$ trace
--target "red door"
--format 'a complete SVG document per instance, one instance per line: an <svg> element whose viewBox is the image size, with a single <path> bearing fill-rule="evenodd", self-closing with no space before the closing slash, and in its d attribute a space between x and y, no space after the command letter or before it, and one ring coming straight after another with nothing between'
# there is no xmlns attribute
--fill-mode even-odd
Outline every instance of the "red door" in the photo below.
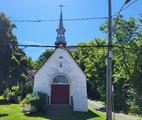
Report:
<svg viewBox="0 0 142 120"><path fill-rule="evenodd" d="M51 104L69 104L69 85L55 85L53 84L51 88Z"/></svg>

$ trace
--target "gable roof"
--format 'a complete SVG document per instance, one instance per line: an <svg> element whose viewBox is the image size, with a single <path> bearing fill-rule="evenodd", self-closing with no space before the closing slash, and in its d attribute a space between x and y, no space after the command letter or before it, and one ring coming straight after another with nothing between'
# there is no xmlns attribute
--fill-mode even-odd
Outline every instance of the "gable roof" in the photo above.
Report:
<svg viewBox="0 0 142 120"><path fill-rule="evenodd" d="M68 54L69 52L69 54L76 64L84 75L86 76L85 72L81 69L78 63L72 55L70 51L66 48L65 48L67 52Z"/></svg>
<svg viewBox="0 0 142 120"><path fill-rule="evenodd" d="M58 47L58 48L55 48L51 54L49 58L44 61L43 62L39 67L34 73L33 76L35 76L35 74L43 67L41 66L45 66L44 65L51 57L55 51L59 48L63 48L62 47ZM77 62L73 57L69 50L68 49L64 47L67 52L71 57L74 61L83 74L86 76L85 72L82 70Z"/></svg>
<svg viewBox="0 0 142 120"><path fill-rule="evenodd" d="M56 50L58 48L55 48L51 54L49 58L45 59L42 63L34 73L33 76L38 72L41 68L48 60L53 54Z"/></svg>

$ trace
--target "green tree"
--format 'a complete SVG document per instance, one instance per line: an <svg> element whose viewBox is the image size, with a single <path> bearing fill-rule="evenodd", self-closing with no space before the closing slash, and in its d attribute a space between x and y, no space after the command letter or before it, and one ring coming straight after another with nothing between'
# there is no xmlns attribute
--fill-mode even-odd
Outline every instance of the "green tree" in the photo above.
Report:
<svg viewBox="0 0 142 120"><path fill-rule="evenodd" d="M29 63L29 59L23 51L23 50L18 47L18 45L16 37L13 33L12 30L17 27L16 26L10 22L10 20L6 17L4 13L0 13L0 93L2 93L6 88L10 88L13 86L18 85L22 86L22 84L24 84L27 79L27 70L32 68L32 66L30 62Z"/></svg>
<svg viewBox="0 0 142 120"><path fill-rule="evenodd" d="M34 69L38 69L44 61L48 59L51 55L53 51L53 49L49 49L45 50L33 64Z"/></svg>
<svg viewBox="0 0 142 120"><path fill-rule="evenodd" d="M119 47L113 48L113 83L115 87L114 95L115 105L116 110L120 111L129 112L132 107L132 103L130 106L130 101L134 101L134 97L131 97L137 95L136 91L133 87L137 84L141 84L134 78L134 75L136 75L140 77L140 73L136 72L139 74L135 74L135 72L138 68L139 67L135 65L138 63L137 57L138 59L138 55L139 55L135 49L139 48L137 45L137 41L140 37L139 36L141 28L137 25L137 21L133 18L130 18L126 20L122 17L124 16L120 16L118 19L114 18L113 21L113 25L117 24L116 25L113 29L113 45ZM107 24L105 23L101 26L101 30L107 33ZM137 103L135 102L137 101L133 102L133 106Z"/></svg>
<svg viewBox="0 0 142 120"><path fill-rule="evenodd" d="M0 13L0 46L1 44L0 51L0 57L1 55L0 60L0 82L1 80L0 84L2 85L0 85L1 89L0 87L1 93L4 89L4 88L8 86L8 85L10 74L9 75L10 69L10 64L12 55L12 51L13 49L15 50L18 48L16 47L11 45L11 44L15 44L15 45L17 44L16 39L17 38L13 35L12 30L14 27L15 29L15 25L13 24L11 24L10 20L7 18L6 17L3 13Z"/></svg>
<svg viewBox="0 0 142 120"><path fill-rule="evenodd" d="M131 89L129 89L129 100L128 98L127 102L130 107L130 111L141 115L142 113L142 86L141 88L142 84L142 76L141 78L142 74L142 38L141 33L136 42L138 51L136 51L136 57L137 55L135 62L134 71L131 78Z"/></svg>
<svg viewBox="0 0 142 120"><path fill-rule="evenodd" d="M106 69L106 63L105 65L106 57L106 48L100 48L90 47L92 48L82 47L84 48L80 47L82 48L78 48L78 51L74 53L72 53L74 58L76 59L82 69L85 73L87 77L87 81L88 95L90 98L102 99L103 101L105 98L105 89ZM105 40L98 39L94 39L90 41L85 43L81 43L78 45L83 46L92 46L101 45L101 46L106 44Z"/></svg>

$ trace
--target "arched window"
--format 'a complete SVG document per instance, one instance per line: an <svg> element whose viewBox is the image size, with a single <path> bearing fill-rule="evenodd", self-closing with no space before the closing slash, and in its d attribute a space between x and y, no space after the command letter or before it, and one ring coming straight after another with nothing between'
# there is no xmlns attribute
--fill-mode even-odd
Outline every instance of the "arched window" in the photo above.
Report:
<svg viewBox="0 0 142 120"><path fill-rule="evenodd" d="M53 83L57 83L60 84L64 83L68 83L68 79L64 76L63 75L59 75L57 76L53 79Z"/></svg>

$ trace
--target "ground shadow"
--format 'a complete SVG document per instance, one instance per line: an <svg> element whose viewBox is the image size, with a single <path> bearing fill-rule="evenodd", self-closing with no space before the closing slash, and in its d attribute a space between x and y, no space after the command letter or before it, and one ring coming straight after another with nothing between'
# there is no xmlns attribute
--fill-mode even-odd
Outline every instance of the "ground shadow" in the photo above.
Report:
<svg viewBox="0 0 142 120"><path fill-rule="evenodd" d="M87 111L89 112L74 112L70 115L62 115L54 116L48 115L44 113L39 113L29 114L25 115L28 116L31 117L29 116L36 117L41 117L46 118L52 120L85 120L97 117L101 117L99 115L89 110Z"/></svg>
<svg viewBox="0 0 142 120"><path fill-rule="evenodd" d="M8 105L10 103L5 99L0 99L0 105Z"/></svg>
<svg viewBox="0 0 142 120"><path fill-rule="evenodd" d="M9 115L8 114L0 114L0 117L4 117Z"/></svg>
<svg viewBox="0 0 142 120"><path fill-rule="evenodd" d="M106 108L104 107L103 107L99 109L96 109L97 111L106 112Z"/></svg>

